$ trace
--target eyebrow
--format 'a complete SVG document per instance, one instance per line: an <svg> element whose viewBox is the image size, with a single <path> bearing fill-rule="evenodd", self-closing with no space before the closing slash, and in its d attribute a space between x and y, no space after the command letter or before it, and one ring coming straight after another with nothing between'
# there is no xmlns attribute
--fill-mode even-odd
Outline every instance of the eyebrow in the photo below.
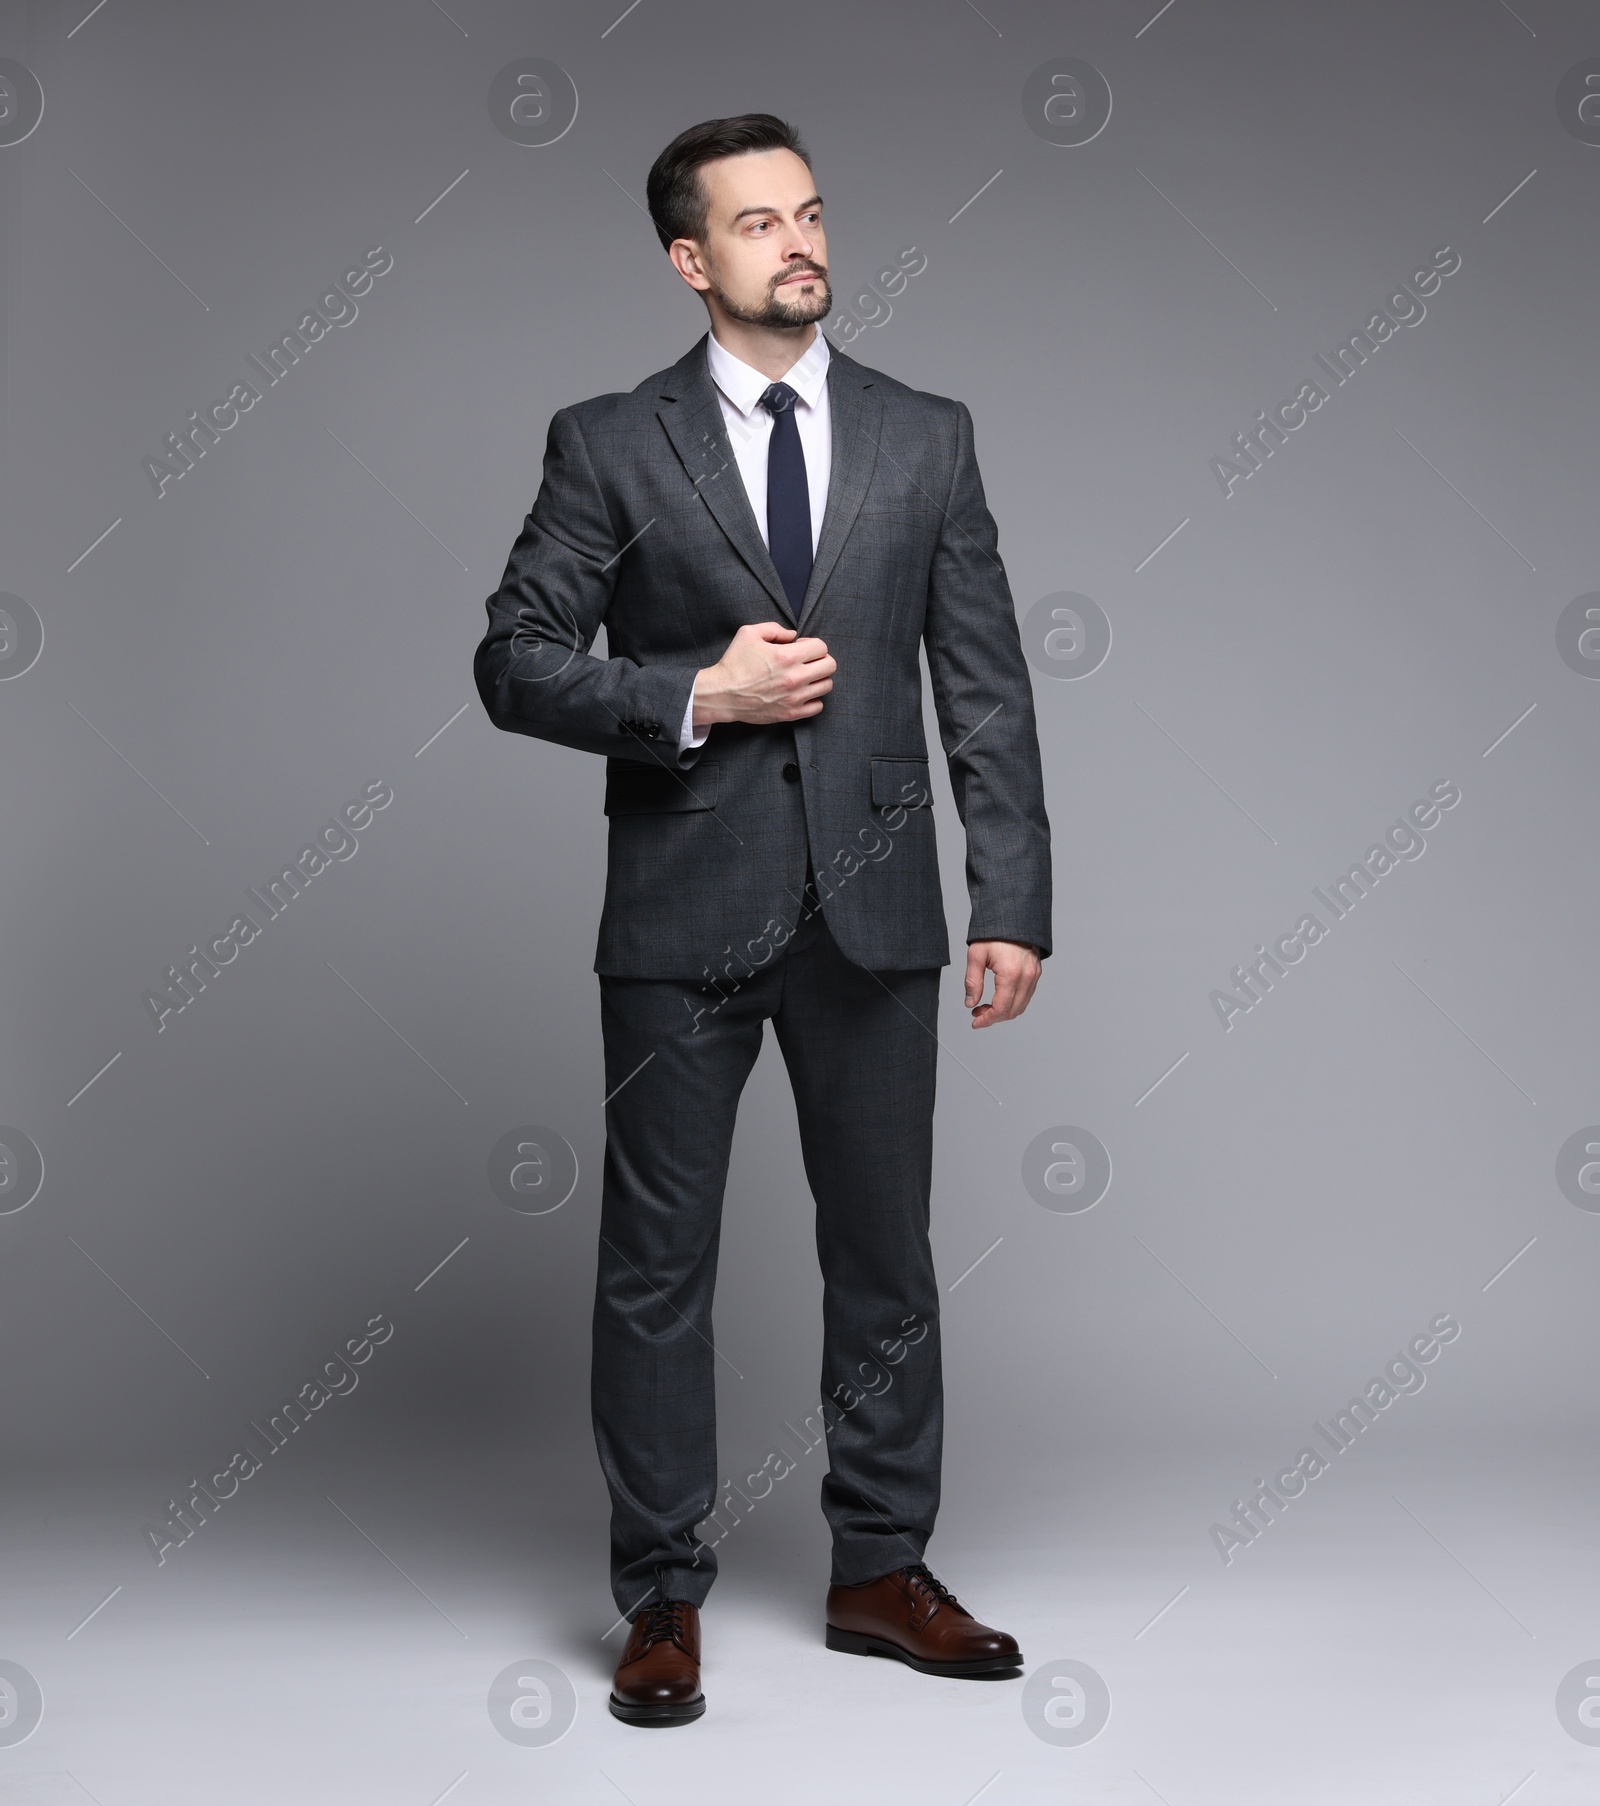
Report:
<svg viewBox="0 0 1600 1806"><path fill-rule="evenodd" d="M768 204L750 206L742 209L733 216L733 224L747 217L770 214L781 216L781 209ZM820 195L814 194L796 208L796 212L823 205Z"/></svg>

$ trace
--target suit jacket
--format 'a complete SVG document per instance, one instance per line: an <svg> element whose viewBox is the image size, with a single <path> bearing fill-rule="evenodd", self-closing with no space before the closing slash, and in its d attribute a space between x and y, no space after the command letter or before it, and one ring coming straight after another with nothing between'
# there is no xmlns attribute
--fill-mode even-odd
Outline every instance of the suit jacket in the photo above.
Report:
<svg viewBox="0 0 1600 1806"><path fill-rule="evenodd" d="M496 726L605 756L610 860L594 970L616 976L734 980L773 956L799 917L809 850L830 931L847 959L871 969L902 970L949 964L928 772L919 648L926 648L940 737L967 843L968 939L1006 938L1051 949L1049 838L1029 674L974 454L971 414L961 403L917 391L834 350L829 371L833 468L823 524L804 603L793 611L763 541L732 452L701 339L682 359L625 394L606 394L556 412L550 427L541 486L494 595L473 669L482 702ZM740 625L774 619L824 639L839 666L821 714L790 725L715 724L702 748L678 755L677 740L697 669L717 662ZM604 623L609 658L587 651Z"/></svg>

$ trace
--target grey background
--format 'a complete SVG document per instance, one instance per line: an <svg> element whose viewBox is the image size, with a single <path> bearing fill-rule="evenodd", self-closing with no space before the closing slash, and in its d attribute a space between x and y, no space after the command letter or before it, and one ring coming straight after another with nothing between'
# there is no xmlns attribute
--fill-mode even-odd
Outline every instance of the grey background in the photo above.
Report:
<svg viewBox="0 0 1600 1806"><path fill-rule="evenodd" d="M106 5L0 4L0 49L43 83L41 125L1 153L5 518L0 580L44 621L43 655L0 691L4 1040L0 1116L44 1152L40 1195L0 1223L0 1370L6 1375L0 1650L44 1688L41 1731L0 1755L0 1798L200 1799L272 1690L277 1728L241 1785L324 1798L517 1798L537 1778L561 1799L814 1798L813 1756L898 1799L1039 1798L1079 1785L1106 1799L1584 1799L1597 1757L1556 1719L1557 1684L1595 1652L1594 1216L1557 1188L1561 1145L1595 1119L1595 685L1561 661L1557 618L1595 588L1594 204L1600 157L1557 118L1557 83L1600 46L1592 11L1572 2L1120 5L688 6L280 5ZM910 245L929 260L851 354L968 405L1019 611L1070 589L1106 611L1114 643L1091 677L1035 683L1057 857L1057 951L1023 1022L972 1036L946 973L935 1199L950 1427L937 1571L1042 1660L1088 1661L1111 1687L1108 1731L1076 1750L1030 1736L1013 1689L961 1688L817 1653L825 1548L812 1473L787 1483L723 1551L723 1685L704 1724L663 1751L605 1719L604 1503L587 1428L587 1332L603 1123L593 941L605 860L600 761L491 730L470 684L483 607L534 491L551 411L670 364L705 324L639 210L648 162L688 122L758 107L796 120L814 151L839 305ZM750 1469L815 1396L820 1291L787 1088L770 1045L747 1092L728 1194L718 1314L724 1471ZM157 1570L139 1532L173 1492L380 1310L397 1334L250 1493ZM1207 1528L1442 1310L1464 1333L1260 1547L1220 1563ZM395 791L360 843L158 1034L140 996L370 780ZM1427 845L1227 1032L1207 998L1439 779L1462 790ZM1462 267L1263 469L1225 498L1206 465L1445 244ZM160 500L140 465L375 244L395 267ZM519 1657L554 1661L578 1686L577 1728L538 1750L493 1736L483 1706L492 1680ZM524 1122L564 1135L580 1164L571 1201L547 1216L510 1211L489 1185L490 1148ZM568 70L581 108L558 144L520 147L490 124L489 83L525 55ZM1073 149L1029 131L1022 84L1051 57L1092 62L1115 96L1107 129ZM1063 1122L1096 1134L1114 1165L1107 1197L1082 1215L1042 1210L1025 1185L1023 1151ZM961 839L946 785L935 802L956 939L965 918ZM812 1726L778 1774L757 1765L774 1723Z"/></svg>

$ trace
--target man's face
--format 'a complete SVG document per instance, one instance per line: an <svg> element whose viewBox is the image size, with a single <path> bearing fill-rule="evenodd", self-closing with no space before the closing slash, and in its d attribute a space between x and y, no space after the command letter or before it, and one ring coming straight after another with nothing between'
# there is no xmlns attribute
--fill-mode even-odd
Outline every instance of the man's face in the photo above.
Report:
<svg viewBox="0 0 1600 1806"><path fill-rule="evenodd" d="M820 202L810 170L795 153L780 149L714 160L699 170L709 201L704 243L678 239L671 248L674 262L694 288L709 292L731 318L759 326L802 327L824 319L832 309Z"/></svg>

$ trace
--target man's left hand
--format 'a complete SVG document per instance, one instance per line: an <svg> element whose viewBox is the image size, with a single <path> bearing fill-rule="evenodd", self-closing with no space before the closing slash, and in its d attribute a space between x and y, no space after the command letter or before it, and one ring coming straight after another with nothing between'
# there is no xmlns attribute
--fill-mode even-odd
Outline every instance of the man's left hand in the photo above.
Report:
<svg viewBox="0 0 1600 1806"><path fill-rule="evenodd" d="M965 1004L972 1013L972 1027L979 1028L1016 1018L1026 1009L1041 975L1042 963L1037 947L1006 940L988 940L969 943L965 980ZM987 972L992 970L995 976L994 994L988 1003L982 1002Z"/></svg>

